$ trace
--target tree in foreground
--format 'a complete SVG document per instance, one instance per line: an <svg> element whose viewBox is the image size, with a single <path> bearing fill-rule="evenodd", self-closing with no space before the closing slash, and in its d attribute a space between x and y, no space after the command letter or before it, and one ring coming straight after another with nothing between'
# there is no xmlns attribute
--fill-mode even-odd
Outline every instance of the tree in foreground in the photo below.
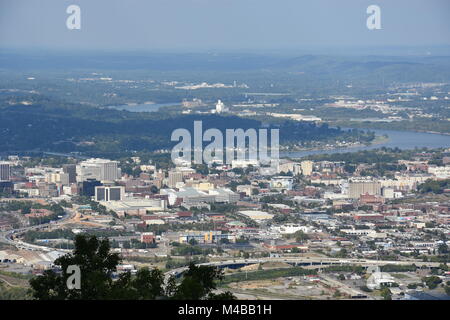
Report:
<svg viewBox="0 0 450 320"><path fill-rule="evenodd" d="M380 294L383 298L385 300L392 300L392 294L389 288L385 287L383 287L380 292Z"/></svg>
<svg viewBox="0 0 450 320"><path fill-rule="evenodd" d="M216 280L223 280L223 270L217 268L206 266L197 266L191 263L188 270L183 275L183 279L175 288L169 295L174 299L181 300L200 300L204 299L213 300L232 300L236 298L228 291L220 294L213 293L217 288ZM175 283L175 278L168 279L171 283Z"/></svg>
<svg viewBox="0 0 450 320"><path fill-rule="evenodd" d="M164 274L158 269L141 268L134 276L129 272L123 273L114 281L113 276L122 260L117 253L111 253L108 239L99 240L94 236L77 235L75 239L75 247L74 251L55 260L55 265L61 268L62 272L56 272L52 270L45 271L43 275L30 279L31 293L34 298L40 300L144 300L165 299L196 300L207 299L228 300L236 298L229 292L218 294L212 293L217 287L216 280L223 280L223 271L215 267L190 265L180 281L171 275L165 285ZM72 265L80 267L80 289L69 288L67 281L72 274L64 272Z"/></svg>

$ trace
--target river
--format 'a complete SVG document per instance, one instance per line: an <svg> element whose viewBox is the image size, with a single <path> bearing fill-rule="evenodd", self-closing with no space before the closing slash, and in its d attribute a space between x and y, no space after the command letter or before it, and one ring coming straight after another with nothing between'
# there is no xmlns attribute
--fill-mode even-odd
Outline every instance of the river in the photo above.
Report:
<svg viewBox="0 0 450 320"><path fill-rule="evenodd" d="M290 152L280 152L281 157L301 158L309 155L353 152L376 149L383 147L391 148L408 149L421 148L426 147L431 149L438 148L450 148L450 135L439 134L435 133L428 133L409 131L383 130L378 129L367 129L374 132L378 136L388 135L388 139L384 141L369 146L365 146L319 150L294 151ZM161 107L179 105L182 103L165 103L163 104L143 104L133 105L111 106L110 108L135 112L155 112ZM341 128L345 130L350 128ZM366 130L362 129L358 128L358 130Z"/></svg>
<svg viewBox="0 0 450 320"><path fill-rule="evenodd" d="M380 143L368 146L364 146L344 148L339 148L324 150L295 151L291 152L280 152L281 157L301 158L309 155L353 152L376 149L383 147L392 148L398 148L403 150L410 149L427 147L428 148L450 148L450 135L431 133L427 133L407 131L383 130L373 129L369 129L379 136L387 135L389 139Z"/></svg>

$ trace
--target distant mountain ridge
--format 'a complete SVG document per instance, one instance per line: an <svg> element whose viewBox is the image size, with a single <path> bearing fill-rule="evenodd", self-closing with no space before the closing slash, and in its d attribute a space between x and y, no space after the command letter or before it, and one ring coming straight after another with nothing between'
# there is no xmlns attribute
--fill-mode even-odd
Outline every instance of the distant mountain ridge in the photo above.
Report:
<svg viewBox="0 0 450 320"><path fill-rule="evenodd" d="M388 80L397 81L426 81L430 82L441 81L450 79L450 56L378 56L374 55L360 56L325 55L301 55L297 56L254 54L224 54L204 53L200 54L158 53L144 53L140 52L128 53L65 54L43 53L37 53L33 55L21 53L3 52L0 56L0 72L16 71L21 72L45 70L141 70L164 72L219 72L223 73L244 72L304 73L313 76L358 80L370 77L371 75L384 77Z"/></svg>

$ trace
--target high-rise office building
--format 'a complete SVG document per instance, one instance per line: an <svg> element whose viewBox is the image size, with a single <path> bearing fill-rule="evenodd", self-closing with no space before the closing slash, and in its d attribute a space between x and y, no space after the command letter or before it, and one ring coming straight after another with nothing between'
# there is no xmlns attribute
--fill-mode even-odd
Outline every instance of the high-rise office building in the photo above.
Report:
<svg viewBox="0 0 450 320"><path fill-rule="evenodd" d="M64 165L63 166L63 172L69 175L68 177L69 183L76 183L76 165L74 164L66 164Z"/></svg>
<svg viewBox="0 0 450 320"><path fill-rule="evenodd" d="M82 187L81 194L85 196L91 197L95 195L95 188L96 186L100 186L103 184L99 181L94 179L88 179L82 182Z"/></svg>
<svg viewBox="0 0 450 320"><path fill-rule="evenodd" d="M113 181L119 179L121 175L120 169L118 167L118 162L105 159L90 159L80 163L76 168L77 180L81 182L90 179L95 179L101 181Z"/></svg>
<svg viewBox="0 0 450 320"><path fill-rule="evenodd" d="M176 187L176 184L179 182L183 182L183 174L182 172L174 171L170 171L168 174L168 186L171 188Z"/></svg>
<svg viewBox="0 0 450 320"><path fill-rule="evenodd" d="M123 199L125 191L125 188L122 186L96 186L95 189L95 200L98 201L119 201Z"/></svg>
<svg viewBox="0 0 450 320"><path fill-rule="evenodd" d="M312 174L313 170L313 162L311 161L302 161L300 165L301 165L301 170L303 175L306 176L310 176Z"/></svg>
<svg viewBox="0 0 450 320"><path fill-rule="evenodd" d="M348 194L349 198L356 199L357 199L362 195L368 194L369 195L381 195L381 183L377 181L365 180L355 180L349 182Z"/></svg>
<svg viewBox="0 0 450 320"><path fill-rule="evenodd" d="M9 181L10 179L10 163L6 162L0 162L0 181Z"/></svg>

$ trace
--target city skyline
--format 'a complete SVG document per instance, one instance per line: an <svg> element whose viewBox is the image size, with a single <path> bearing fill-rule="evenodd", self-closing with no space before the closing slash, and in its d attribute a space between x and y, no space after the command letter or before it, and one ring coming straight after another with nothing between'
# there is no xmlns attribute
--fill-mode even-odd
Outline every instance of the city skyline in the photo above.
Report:
<svg viewBox="0 0 450 320"><path fill-rule="evenodd" d="M449 0L280 0L35 0L0 0L0 300L136 300L146 309L187 319L279 316L281 311L302 311L304 304L318 311L313 300L336 301L349 313L346 300L363 307L366 301L397 300L450 300L450 12ZM133 309L115 305L96 309L129 314ZM274 300L292 300L281 308ZM385 316L386 308L377 308Z"/></svg>

